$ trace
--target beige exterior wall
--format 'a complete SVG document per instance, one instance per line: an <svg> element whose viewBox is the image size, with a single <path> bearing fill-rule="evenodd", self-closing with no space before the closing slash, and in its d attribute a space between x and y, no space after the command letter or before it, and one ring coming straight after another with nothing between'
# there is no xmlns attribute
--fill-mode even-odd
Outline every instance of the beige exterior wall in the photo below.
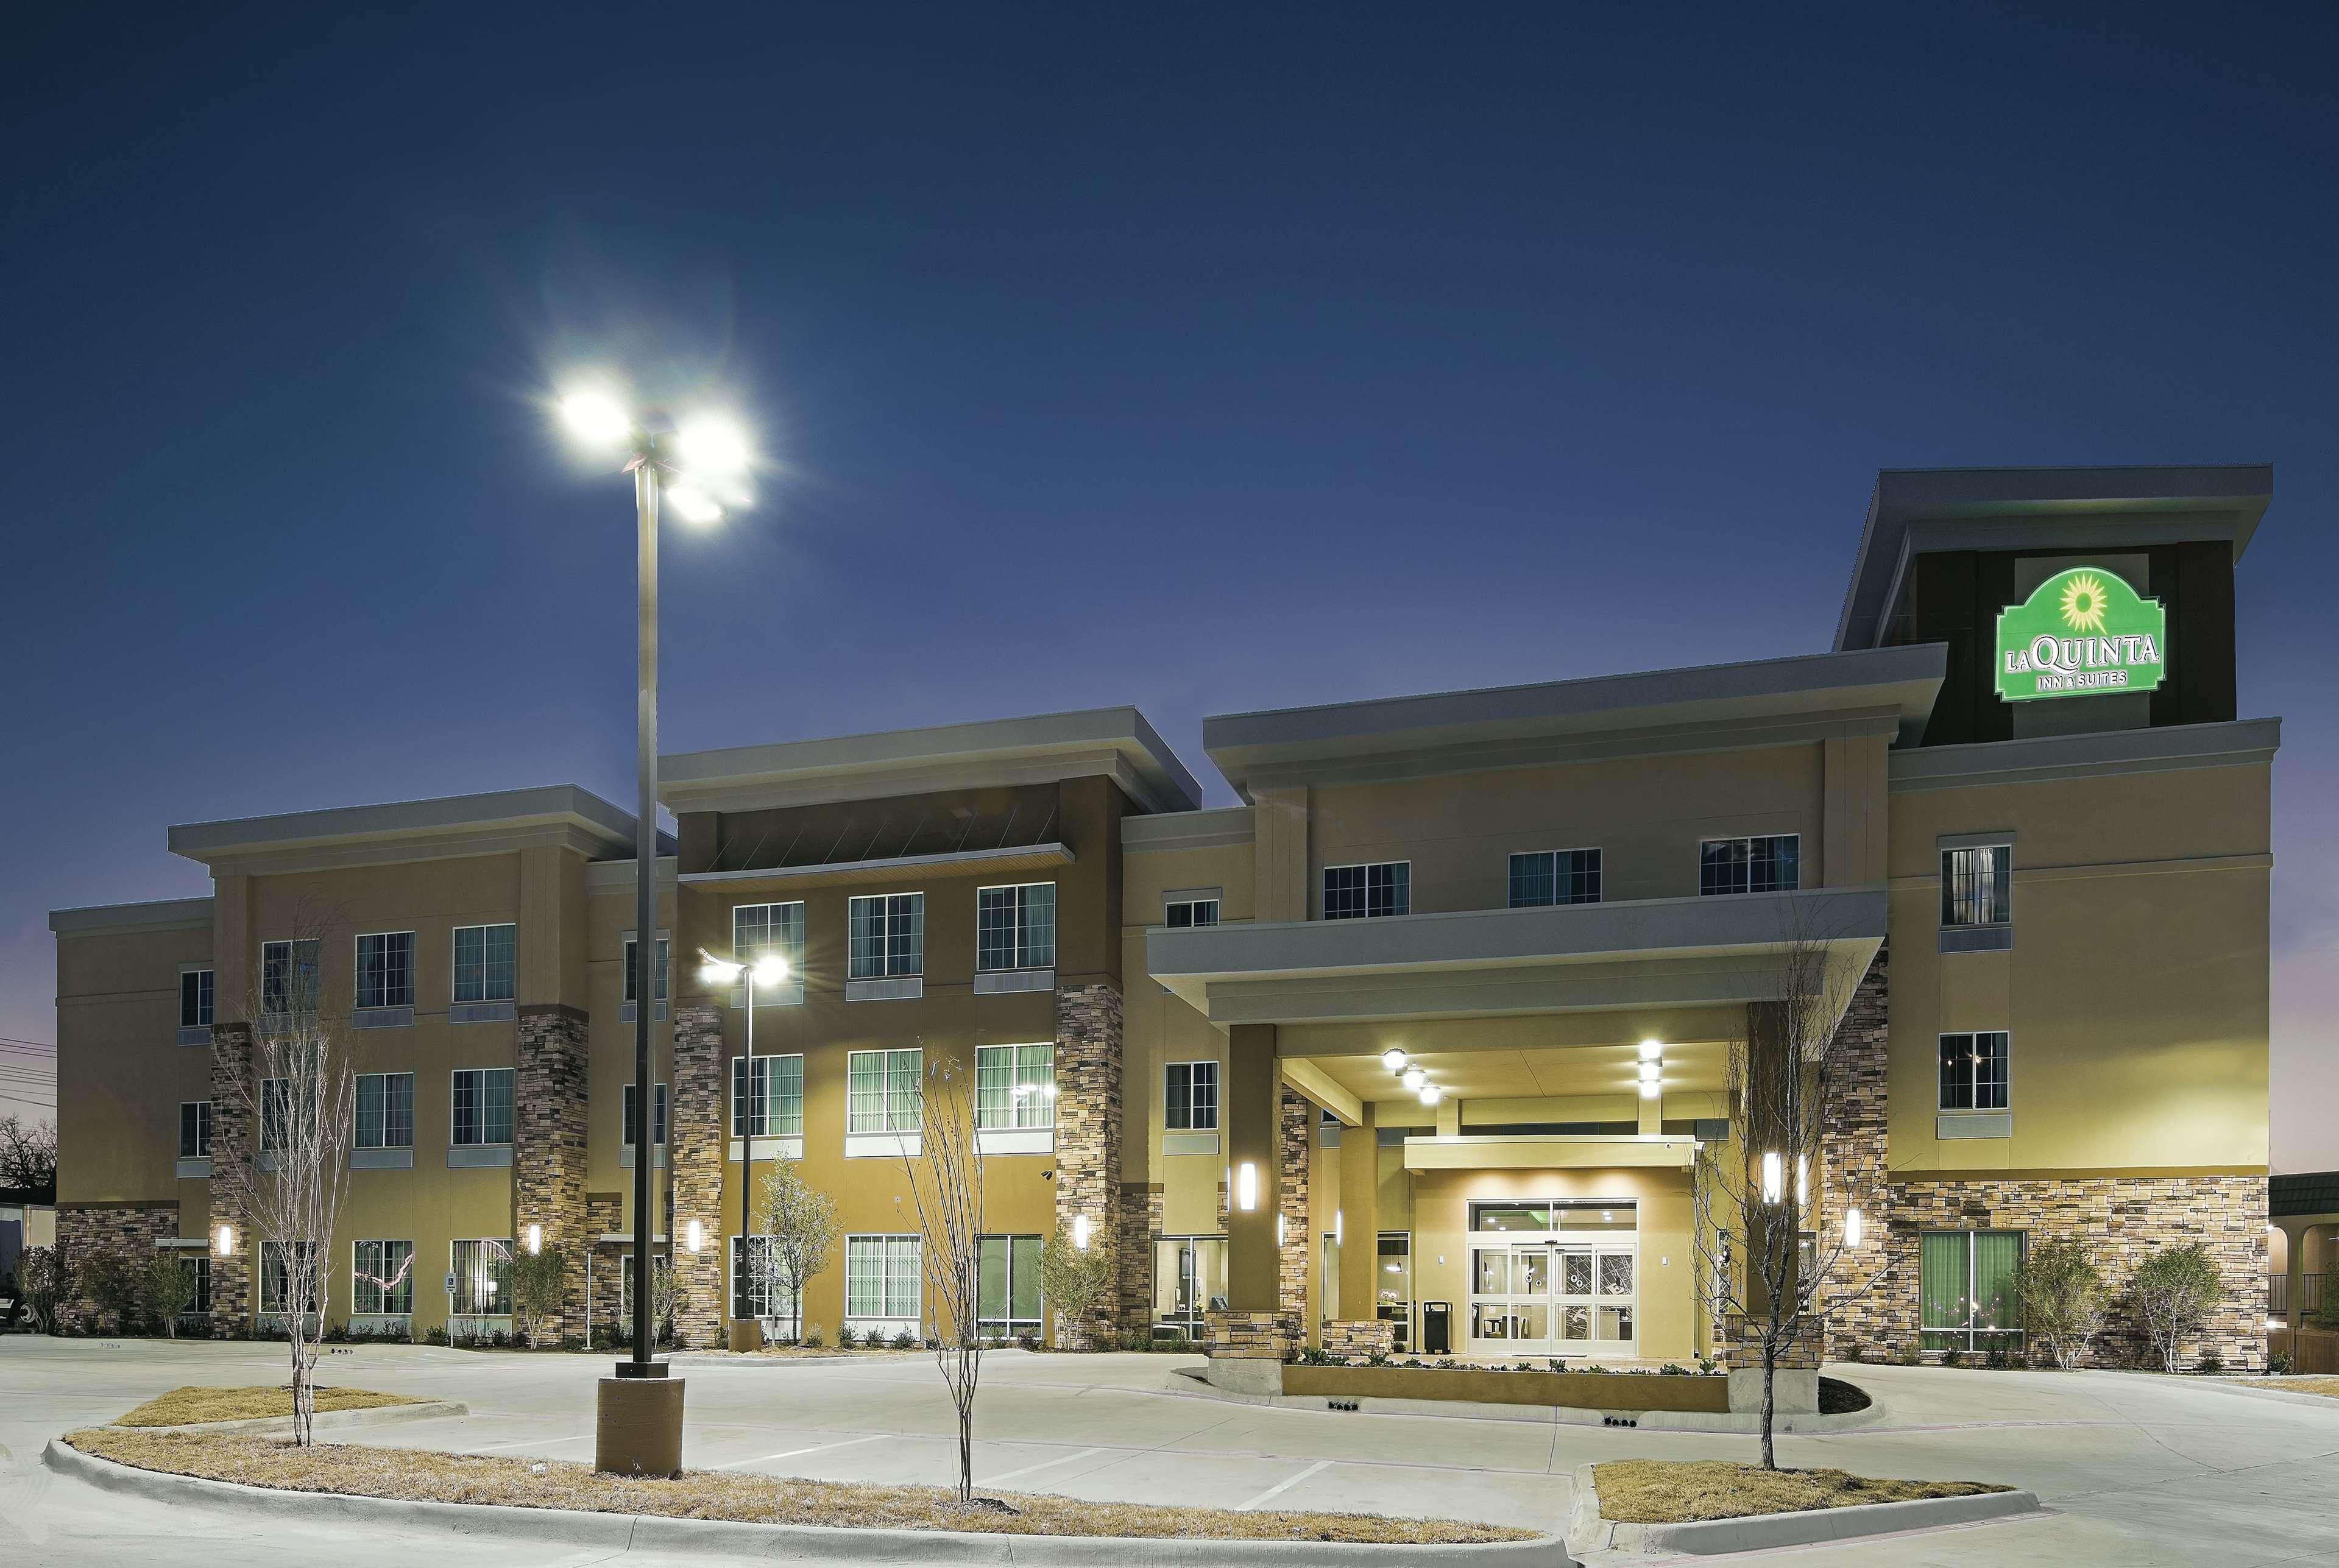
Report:
<svg viewBox="0 0 2339 1568"><path fill-rule="evenodd" d="M59 934L57 1104L60 1157L58 1203L143 1201L180 1204L189 1235L199 1234L207 1208L205 1183L175 1178L180 1102L210 1098L210 1050L175 1046L181 966L208 964L212 955L212 929L208 924L169 930L95 931Z"/></svg>

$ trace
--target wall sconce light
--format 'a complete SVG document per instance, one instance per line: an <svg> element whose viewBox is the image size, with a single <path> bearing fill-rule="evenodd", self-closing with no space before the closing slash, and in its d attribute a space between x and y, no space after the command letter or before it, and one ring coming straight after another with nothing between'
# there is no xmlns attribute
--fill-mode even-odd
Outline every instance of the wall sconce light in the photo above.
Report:
<svg viewBox="0 0 2339 1568"><path fill-rule="evenodd" d="M1643 1040L1637 1045L1639 1060L1645 1062L1658 1060L1662 1056L1663 1047L1661 1041L1652 1038Z"/></svg>
<svg viewBox="0 0 2339 1568"><path fill-rule="evenodd" d="M1384 1067L1393 1074L1401 1072L1405 1069L1407 1060L1406 1053L1400 1049L1392 1047L1382 1053L1379 1060Z"/></svg>
<svg viewBox="0 0 2339 1568"><path fill-rule="evenodd" d="M1071 1232L1073 1247L1079 1251L1087 1251L1090 1246L1090 1219L1085 1214L1077 1214L1072 1218Z"/></svg>
<svg viewBox="0 0 2339 1568"><path fill-rule="evenodd" d="M1783 1161L1778 1152L1764 1152L1761 1161L1761 1188L1763 1203L1777 1204L1781 1200L1783 1190Z"/></svg>
<svg viewBox="0 0 2339 1568"><path fill-rule="evenodd" d="M1334 1241L1337 1246L1342 1243L1344 1237L1344 1211L1336 1209L1335 1217Z"/></svg>
<svg viewBox="0 0 2339 1568"><path fill-rule="evenodd" d="M1798 1155L1795 1166L1795 1200L1798 1208L1808 1206L1808 1190L1806 1159L1805 1156Z"/></svg>
<svg viewBox="0 0 2339 1568"><path fill-rule="evenodd" d="M1236 1169L1236 1198L1238 1208L1246 1212L1255 1211L1258 1208L1258 1168L1254 1162L1242 1162Z"/></svg>
<svg viewBox="0 0 2339 1568"><path fill-rule="evenodd" d="M1860 1208L1853 1208L1848 1210L1845 1221L1845 1238L1847 1246L1855 1248L1860 1247L1863 1232L1863 1218Z"/></svg>
<svg viewBox="0 0 2339 1568"><path fill-rule="evenodd" d="M1279 1249L1287 1244L1288 1235L1287 1217L1278 1210L1276 1227L1277 1245Z"/></svg>
<svg viewBox="0 0 2339 1568"><path fill-rule="evenodd" d="M526 1247L531 1256L540 1255L542 1247L542 1225L531 1223L526 1229Z"/></svg>
<svg viewBox="0 0 2339 1568"><path fill-rule="evenodd" d="M213 1255L222 1257L232 1257L235 1249L235 1233L232 1226L222 1225L215 1228L212 1239Z"/></svg>
<svg viewBox="0 0 2339 1568"><path fill-rule="evenodd" d="M701 1251L704 1240L702 1222L695 1218L688 1222L686 1234L686 1249L695 1255Z"/></svg>

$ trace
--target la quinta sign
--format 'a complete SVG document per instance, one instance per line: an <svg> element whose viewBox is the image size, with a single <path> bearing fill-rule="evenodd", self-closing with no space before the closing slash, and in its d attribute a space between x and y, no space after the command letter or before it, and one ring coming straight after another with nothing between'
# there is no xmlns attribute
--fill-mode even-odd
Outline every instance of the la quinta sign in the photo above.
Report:
<svg viewBox="0 0 2339 1568"><path fill-rule="evenodd" d="M2008 702L2153 690L2163 681L2166 619L2160 600L2142 597L2121 577L2098 567L2077 567L2049 576L2022 604L2008 606L1999 616L1996 639L1996 690Z"/></svg>

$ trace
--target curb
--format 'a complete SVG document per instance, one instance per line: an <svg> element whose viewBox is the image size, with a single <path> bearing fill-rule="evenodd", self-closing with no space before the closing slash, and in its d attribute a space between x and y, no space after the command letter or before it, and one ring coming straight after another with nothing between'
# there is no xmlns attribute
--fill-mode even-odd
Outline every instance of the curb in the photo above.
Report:
<svg viewBox="0 0 2339 1568"><path fill-rule="evenodd" d="M1604 1427L1611 1415L1629 1418L1638 1430L1748 1435L1760 1432L1760 1414L1679 1412L1502 1404L1471 1401L1426 1400L1359 1395L1341 1413L1492 1421L1540 1425ZM1209 1399L1230 1404L1327 1413L1327 1396L1240 1392L1220 1388L1180 1369L1171 1369L1171 1379L1182 1378L1188 1386L1167 1381L1163 1391L1180 1396ZM1781 1435L1818 1435L1860 1428L1885 1418L1885 1404L1870 1392L1870 1405L1862 1411L1835 1415L1782 1412L1774 1416L1774 1431Z"/></svg>
<svg viewBox="0 0 2339 1568"><path fill-rule="evenodd" d="M1307 1568L1313 1564L1382 1564L1388 1568L1578 1568L1560 1537L1545 1536L1524 1542L1449 1545L1071 1536L754 1524L638 1514L370 1498L340 1494L271 1490L132 1467L84 1454L53 1437L43 1453L47 1468L102 1489L178 1505L205 1505L264 1516L440 1529L456 1535L746 1558L813 1557L840 1562L990 1563L1077 1568L1086 1564Z"/></svg>
<svg viewBox="0 0 2339 1568"><path fill-rule="evenodd" d="M469 1415L469 1404L457 1401L431 1401L419 1404L365 1407L350 1410L316 1413L312 1417L315 1430L321 1432ZM117 1428L133 1432L222 1435L289 1433L292 1428L292 1416L287 1415L162 1426Z"/></svg>
<svg viewBox="0 0 2339 1568"><path fill-rule="evenodd" d="M2042 1512L2035 1493L2021 1491L1880 1504L1680 1524L1649 1524L1611 1521L1601 1516L1592 1464L1574 1471L1576 1502L1566 1540L1571 1552L1607 1551L1695 1555L1732 1553L1985 1522Z"/></svg>

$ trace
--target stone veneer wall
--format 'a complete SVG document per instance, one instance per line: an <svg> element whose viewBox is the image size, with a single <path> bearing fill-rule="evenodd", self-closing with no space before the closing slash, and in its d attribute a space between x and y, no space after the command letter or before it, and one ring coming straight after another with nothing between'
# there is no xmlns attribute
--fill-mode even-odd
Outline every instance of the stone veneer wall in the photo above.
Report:
<svg viewBox="0 0 2339 1568"><path fill-rule="evenodd" d="M623 1290L619 1246L600 1244L600 1236L619 1231L624 1224L624 1195L620 1193L587 1193L585 1198L584 1234L578 1265L581 1276L585 1267L582 1255L589 1255L592 1260L587 1303L591 1331L612 1330L622 1321Z"/></svg>
<svg viewBox="0 0 2339 1568"><path fill-rule="evenodd" d="M1113 1247L1116 1262L1093 1316L1086 1322L1059 1323L1059 1336L1071 1348L1089 1348L1107 1342L1126 1307L1127 1267L1120 1169L1124 1040L1122 996L1116 986L1101 982L1055 988L1056 1040L1055 1215L1058 1227L1069 1232L1074 1215L1087 1215L1093 1245Z"/></svg>
<svg viewBox="0 0 2339 1568"><path fill-rule="evenodd" d="M1149 1333L1151 1324L1153 1274L1158 1242L1163 1232L1165 1201L1161 1183L1127 1182L1122 1184L1119 1250L1119 1324L1124 1332Z"/></svg>
<svg viewBox="0 0 2339 1568"><path fill-rule="evenodd" d="M1762 1361L1759 1319L1733 1314L1725 1319L1721 1358L1729 1370L1761 1368ZM1790 1326L1789 1337L1781 1346L1775 1364L1776 1367L1795 1370L1815 1370L1821 1364L1821 1320L1807 1316Z"/></svg>
<svg viewBox="0 0 2339 1568"><path fill-rule="evenodd" d="M677 1341L697 1348L720 1347L730 1305L725 1297L727 1229L720 1204L727 1157L727 1129L724 1124L727 1069L720 1011L710 1005L686 1005L675 1008L673 1075L669 1109L669 1199L665 1224L678 1295L675 1318ZM704 1245L695 1255L686 1248L688 1227L695 1218L701 1225Z"/></svg>
<svg viewBox="0 0 2339 1568"><path fill-rule="evenodd" d="M214 1255L210 1265L212 1331L222 1336L243 1335L253 1322L253 1273L255 1247L250 1216L257 1131L241 1087L250 1070L253 1043L249 1024L231 1023L213 1026L209 1091L212 1103L212 1176L208 1184L210 1227L231 1226L235 1235L235 1253L226 1257Z"/></svg>
<svg viewBox="0 0 2339 1568"><path fill-rule="evenodd" d="M545 1247L564 1248L569 1272L559 1307L545 1318L544 1332L554 1337L581 1333L584 1322L584 1253L593 1244L586 1224L585 1182L587 1129L587 1016L579 1010L558 1003L528 1005L518 1009L515 1082L515 1238L524 1243L530 1223L543 1227Z"/></svg>
<svg viewBox="0 0 2339 1568"><path fill-rule="evenodd" d="M126 1332L132 1326L109 1320L80 1296L81 1270L96 1258L109 1254L123 1258L132 1268L144 1268L155 1256L157 1241L179 1238L180 1216L178 1201L174 1200L97 1202L59 1206L56 1214L56 1247L66 1266L71 1290L58 1308L59 1327L65 1333Z"/></svg>
<svg viewBox="0 0 2339 1568"><path fill-rule="evenodd" d="M1355 1358L1390 1354L1394 1348L1395 1325L1390 1321L1376 1318L1361 1320L1327 1320L1322 1326L1322 1349L1334 1356Z"/></svg>
<svg viewBox="0 0 2339 1568"><path fill-rule="evenodd" d="M1859 1247L1845 1249L1818 1306L1845 1301L1828 1314L1827 1338L1830 1355L1842 1356L1853 1346L1876 1342L1897 1293L1915 1300L1915 1285L1891 1278L1870 1292L1866 1288L1887 1266L1890 1212L1887 1072L1889 1059L1889 947L1880 947L1838 1026L1824 1071L1818 1234L1839 1246L1847 1208L1858 1207L1862 1212L1863 1236Z"/></svg>
<svg viewBox="0 0 2339 1568"><path fill-rule="evenodd" d="M1278 1251L1278 1307L1294 1345L1307 1345L1313 1337L1308 1307L1308 1278L1313 1254L1310 1197L1311 1149L1309 1133L1316 1115L1313 1103L1288 1086L1281 1088L1278 1103L1278 1212L1284 1234Z"/></svg>
<svg viewBox="0 0 2339 1568"><path fill-rule="evenodd" d="M1206 1312L1207 1355L1214 1359L1283 1361L1288 1357L1294 1344L1282 1313L1221 1309Z"/></svg>

